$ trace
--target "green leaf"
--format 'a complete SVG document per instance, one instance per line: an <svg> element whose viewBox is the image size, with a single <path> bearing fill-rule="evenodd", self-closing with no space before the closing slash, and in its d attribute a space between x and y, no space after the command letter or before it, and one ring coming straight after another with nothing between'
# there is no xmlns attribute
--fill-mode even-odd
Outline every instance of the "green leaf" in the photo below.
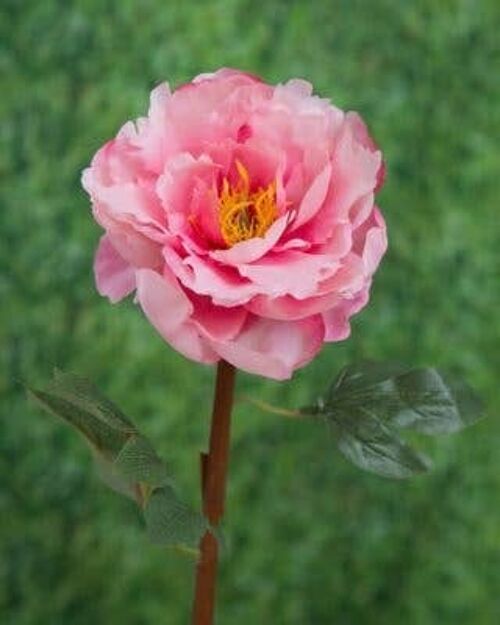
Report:
<svg viewBox="0 0 500 625"><path fill-rule="evenodd" d="M136 432L135 426L113 402L105 396L87 379L71 373L65 373L56 369L54 373L54 378L49 386L49 390L55 394L68 400L74 405L91 414L111 428L128 433L132 433Z"/></svg>
<svg viewBox="0 0 500 625"><path fill-rule="evenodd" d="M401 429L409 429L428 435L436 435L456 432L477 421L481 416L481 403L473 391L465 384L433 368L412 369L401 364L366 361L343 369L325 394L315 405L301 409L302 415L321 416L333 425L340 451L350 460L359 467L386 477L405 478L426 471L430 466L429 461L403 441L397 431Z"/></svg>
<svg viewBox="0 0 500 625"><path fill-rule="evenodd" d="M208 529L208 525L204 518L194 512L179 499L174 489L169 486L164 486L153 491L145 508L144 513L148 535L153 544L174 546L185 545L196 545L204 532Z"/></svg>
<svg viewBox="0 0 500 625"><path fill-rule="evenodd" d="M357 412L344 421L336 421L338 432L337 446L344 456L360 468L388 478L403 479L427 471L430 467L430 462L420 454L416 452L374 414L360 407Z"/></svg>
<svg viewBox="0 0 500 625"><path fill-rule="evenodd" d="M402 428L409 428L430 435L453 433L461 430L482 418L482 403L469 386L432 368L411 371L397 378L395 382L401 403L393 418L395 425Z"/></svg>
<svg viewBox="0 0 500 625"><path fill-rule="evenodd" d="M114 462L114 466L120 474L128 480L147 484L153 487L168 484L170 480L170 475L164 462L159 458L150 442L142 436L132 436L123 447Z"/></svg>
<svg viewBox="0 0 500 625"><path fill-rule="evenodd" d="M41 407L56 416L64 420L80 432L95 451L100 455L108 459L114 459L127 441L130 435L126 432L111 427L93 414L83 409L77 404L53 392L32 389L28 389L29 395L37 401Z"/></svg>
<svg viewBox="0 0 500 625"><path fill-rule="evenodd" d="M325 403L334 411L343 411L361 406L374 412L384 421L400 428L408 428L430 435L452 433L460 430L481 418L482 404L472 390L465 384L433 368L411 369L395 364L367 362L345 368L330 389Z"/></svg>
<svg viewBox="0 0 500 625"><path fill-rule="evenodd" d="M173 487L173 480L167 466L158 455L150 441L139 432L135 426L116 405L98 391L94 385L84 378L71 374L56 371L53 379L45 390L28 389L28 393L46 410L65 421L82 434L91 447L101 478L112 489L136 500L143 510L149 535L156 544L194 546L206 524L204 518L179 499Z"/></svg>
<svg viewBox="0 0 500 625"><path fill-rule="evenodd" d="M348 396L364 390L387 382L411 369L399 363L387 362L378 362L365 360L358 363L349 365L342 369L333 383L330 388L327 397L327 401L335 400L340 396Z"/></svg>

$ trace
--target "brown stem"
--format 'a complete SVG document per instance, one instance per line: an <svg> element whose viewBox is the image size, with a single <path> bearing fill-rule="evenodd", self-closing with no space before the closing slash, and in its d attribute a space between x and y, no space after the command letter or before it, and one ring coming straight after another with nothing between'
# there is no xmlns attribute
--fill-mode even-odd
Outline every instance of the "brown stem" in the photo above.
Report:
<svg viewBox="0 0 500 625"><path fill-rule="evenodd" d="M204 513L213 528L218 526L223 516L229 452L231 414L233 402L236 369L224 360L218 364L208 454L202 453L201 458L203 505ZM218 562L218 543L212 532L206 531L200 542L200 555L196 571L195 591L192 621L192 625L214 625L216 582Z"/></svg>

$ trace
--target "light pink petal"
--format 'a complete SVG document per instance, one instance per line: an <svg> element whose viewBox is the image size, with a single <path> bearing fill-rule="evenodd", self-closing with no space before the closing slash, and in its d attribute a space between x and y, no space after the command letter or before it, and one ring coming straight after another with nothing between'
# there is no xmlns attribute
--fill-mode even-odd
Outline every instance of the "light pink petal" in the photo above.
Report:
<svg viewBox="0 0 500 625"><path fill-rule="evenodd" d="M304 188L305 184L304 180L303 163L300 161L290 168L289 174L284 184L284 188L287 201L290 202L290 206L296 206L299 204L304 192Z"/></svg>
<svg viewBox="0 0 500 625"><path fill-rule="evenodd" d="M178 284L174 276L167 270L164 275L148 269L136 270L137 290L137 299L149 321L169 344L185 356L199 362L210 363L218 360L217 356L200 334L192 320L193 306Z"/></svg>
<svg viewBox="0 0 500 625"><path fill-rule="evenodd" d="M368 193L355 202L351 208L349 214L349 219L354 230L367 220L373 210L374 204L374 193Z"/></svg>
<svg viewBox="0 0 500 625"><path fill-rule="evenodd" d="M210 296L215 305L230 307L239 306L246 303L257 293L258 289L248 281L242 278L234 267L223 266L207 257L189 256L181 257L177 251L171 246L166 246L163 251L164 258L167 264L184 286L193 292L203 296Z"/></svg>
<svg viewBox="0 0 500 625"><path fill-rule="evenodd" d="M302 239L298 238L293 238L295 239L290 239L286 241L279 241L273 249L274 252L279 252L291 249L300 249L305 250L311 248L311 243Z"/></svg>
<svg viewBox="0 0 500 625"><path fill-rule="evenodd" d="M324 242L336 222L348 220L351 208L359 199L374 191L377 181L377 173L380 167L381 159L381 152L373 152L363 146L354 139L350 126L346 122L342 129L333 156L333 164L332 183L329 189L327 198L313 220L304 225L300 231L301 237L314 242Z"/></svg>
<svg viewBox="0 0 500 625"><path fill-rule="evenodd" d="M274 297L285 295L291 295L301 300L315 294L319 282L333 275L339 266L338 262L325 255L316 255L294 250L290 250L279 254L274 255L269 254L254 264L242 265L238 267L240 274L251 281L261 293Z"/></svg>
<svg viewBox="0 0 500 625"><path fill-rule="evenodd" d="M94 268L94 272L97 289L100 294L109 298L112 303L116 303L131 293L135 288L135 273L133 268L118 253L111 243L107 235L103 235L100 240L95 257Z"/></svg>
<svg viewBox="0 0 500 625"><path fill-rule="evenodd" d="M224 78L228 78L237 79L241 85L256 83L262 83L262 79L257 75L250 72L247 72L232 68L225 67L213 72L208 72L197 75L191 82L191 84L198 84L202 82L207 81Z"/></svg>
<svg viewBox="0 0 500 625"><path fill-rule="evenodd" d="M362 258L356 254L350 253L341 261L336 272L330 277L321 282L318 286L317 290L317 294L323 294L336 293L344 297L352 298L362 289L366 281L365 265Z"/></svg>
<svg viewBox="0 0 500 625"><path fill-rule="evenodd" d="M243 164L249 173L252 187L255 189L259 187L265 188L271 183L276 181L278 176L282 172L284 155L282 151L276 147L273 143L268 143L254 136L253 136L243 144L235 144L233 152L233 165L228 173L229 181L233 183L239 181L239 175L235 164L236 160Z"/></svg>
<svg viewBox="0 0 500 625"><path fill-rule="evenodd" d="M202 335L210 339L218 341L226 341L232 339L240 332L248 314L245 308L241 307L229 307L215 306L210 298L190 293L190 299L194 306L193 321Z"/></svg>
<svg viewBox="0 0 500 625"><path fill-rule="evenodd" d="M168 104L171 97L171 93L170 88L167 82L163 82L155 87L152 91L150 97L150 104L148 114L149 120L160 130L165 123L168 112Z"/></svg>
<svg viewBox="0 0 500 625"><path fill-rule="evenodd" d="M121 178L129 176L116 174L112 169L110 159L102 154L107 151L106 145L93 160L93 166L84 171L82 177L82 184L91 196L94 217L103 228L111 232L115 227L128 231L130 236L133 230L141 236L146 237L152 241L161 242L166 233L165 226L165 215L149 181L140 177L142 172L138 171L132 176L135 181L115 182L113 178Z"/></svg>
<svg viewBox="0 0 500 625"><path fill-rule="evenodd" d="M369 133L365 123L359 114L353 111L348 111L345 116L346 123L350 126L353 136L356 141L373 152L377 152L378 148Z"/></svg>
<svg viewBox="0 0 500 625"><path fill-rule="evenodd" d="M247 309L256 315L277 320L296 320L305 318L329 310L341 300L341 296L337 293L333 292L325 295L316 296L301 300L299 300L289 295L273 298L266 296L258 296L252 299L246 306Z"/></svg>
<svg viewBox="0 0 500 625"><path fill-rule="evenodd" d="M187 153L180 153L168 162L163 173L158 179L156 186L156 192L167 215L168 228L171 233L180 236L188 245L199 253L203 253L207 248L220 247L224 245L220 232L217 209L216 182L220 169L209 156L203 154L198 159Z"/></svg>
<svg viewBox="0 0 500 625"><path fill-rule="evenodd" d="M373 191L377 183L377 177L382 161L380 152L364 145L357 140L356 132L351 123L352 118L347 114L345 124L333 156L334 162L333 186L334 192L334 201L337 215L341 217L346 215L346 211L352 206L355 201L364 195Z"/></svg>
<svg viewBox="0 0 500 625"><path fill-rule="evenodd" d="M323 318L326 331L324 342L334 342L347 339L350 335L351 329L349 321L350 317L360 311L367 303L369 299L369 284L355 297L350 300L344 300L342 303L323 313Z"/></svg>
<svg viewBox="0 0 500 625"><path fill-rule="evenodd" d="M353 241L352 232L352 225L348 222L338 222L333 228L329 238L323 245L316 246L315 250L320 254L326 254L335 260L344 258L349 253L352 248Z"/></svg>
<svg viewBox="0 0 500 625"><path fill-rule="evenodd" d="M306 98L312 95L313 87L311 83L305 80L301 79L291 79L283 86L288 89L297 95Z"/></svg>
<svg viewBox="0 0 500 625"><path fill-rule="evenodd" d="M157 174L162 172L165 160L175 146L171 125L169 121L169 111L172 97L168 83L161 83L151 93L148 117L138 119L136 123L138 128L137 137L134 142L146 167Z"/></svg>
<svg viewBox="0 0 500 625"><path fill-rule="evenodd" d="M136 183L125 183L106 187L102 186L97 190L95 195L99 202L105 204L111 216L115 219L129 223L152 238L157 236L161 237L166 231L164 227L164 214L156 197L150 190Z"/></svg>
<svg viewBox="0 0 500 625"><path fill-rule="evenodd" d="M332 166L328 163L316 177L306 192L302 200L298 209L297 216L288 232L292 232L311 219L321 207L326 197L330 182L332 171Z"/></svg>
<svg viewBox="0 0 500 625"><path fill-rule="evenodd" d="M217 77L205 77L196 83L190 83L175 91L169 104L169 120L174 137L175 152L187 151L196 156L203 152L205 147L228 138L237 139L241 127L248 123L251 110L270 97L272 90L270 86L239 73L228 73Z"/></svg>
<svg viewBox="0 0 500 625"><path fill-rule="evenodd" d="M194 309L192 304L179 286L175 278L168 269L162 274L151 270L143 269L137 271L137 298L149 319L162 334L167 336L173 333L191 317Z"/></svg>
<svg viewBox="0 0 500 625"><path fill-rule="evenodd" d="M263 237L257 237L237 243L227 250L217 250L209 253L210 257L224 264L236 266L247 263L251 263L259 259L276 245L287 226L289 216L285 214L272 224Z"/></svg>
<svg viewBox="0 0 500 625"><path fill-rule="evenodd" d="M117 223L112 220L104 220L102 225L107 228L109 239L119 254L128 262L135 267L142 267L157 268L161 261L161 256L160 247L155 243L130 227L123 224Z"/></svg>
<svg viewBox="0 0 500 625"><path fill-rule="evenodd" d="M310 361L320 350L323 342L324 334L323 320L319 314L303 320L286 322L262 319L254 317L249 320L241 333L232 341L212 343L214 350L223 358L238 368L251 373L274 379L281 380L290 378L295 370Z"/></svg>
<svg viewBox="0 0 500 625"><path fill-rule="evenodd" d="M347 112L346 118L351 127L355 139L373 152L378 152L378 147L369 133L365 123L361 117L355 112ZM376 178L376 183L374 191L376 192L380 190L384 183L386 175L386 166L384 161L382 159Z"/></svg>
<svg viewBox="0 0 500 625"><path fill-rule="evenodd" d="M179 274L179 278L186 280L186 285L195 292L199 294L211 296L215 304L226 306L235 306L244 304L259 292L259 287L240 276L236 269L228 266L218 265L215 261L195 256L188 256L183 262L185 266L189 267L192 271L189 277Z"/></svg>
<svg viewBox="0 0 500 625"><path fill-rule="evenodd" d="M373 218L376 225L367 232L365 242L363 253L363 260L365 264L366 271L368 275L372 275L376 270L387 248L387 234L384 220L379 210L376 207L373 214Z"/></svg>

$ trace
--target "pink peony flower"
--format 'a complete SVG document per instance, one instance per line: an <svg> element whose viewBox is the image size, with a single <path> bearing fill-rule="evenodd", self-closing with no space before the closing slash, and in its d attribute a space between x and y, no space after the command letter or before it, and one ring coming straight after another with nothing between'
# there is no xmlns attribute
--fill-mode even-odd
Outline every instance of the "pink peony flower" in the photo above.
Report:
<svg viewBox="0 0 500 625"><path fill-rule="evenodd" d="M95 274L98 291L115 303L136 290L136 300L151 323L168 343L190 359L211 364L222 358L241 369L275 379L289 378L294 370L308 363L319 351L323 343L345 339L350 333L349 318L367 304L372 277L387 246L385 222L374 204L374 195L382 182L384 169L382 157L357 113L345 113L326 100L312 95L311 85L299 79L272 87L252 75L226 68L211 74L201 75L172 93L166 83L153 89L148 116L125 124L116 136L99 150L83 174L83 185L91 197L94 217L104 230L95 258Z"/></svg>

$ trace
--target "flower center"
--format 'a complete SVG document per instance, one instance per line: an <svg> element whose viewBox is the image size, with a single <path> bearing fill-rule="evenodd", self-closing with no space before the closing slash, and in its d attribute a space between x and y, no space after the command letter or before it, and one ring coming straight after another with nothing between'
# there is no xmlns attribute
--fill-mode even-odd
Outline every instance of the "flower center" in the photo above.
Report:
<svg viewBox="0 0 500 625"><path fill-rule="evenodd" d="M229 248L239 242L256 237L262 237L275 220L277 216L276 195L276 184L273 180L265 189L260 188L251 193L248 171L240 162L236 160L236 166L240 179L232 186L225 177L219 197L219 223L222 237Z"/></svg>

